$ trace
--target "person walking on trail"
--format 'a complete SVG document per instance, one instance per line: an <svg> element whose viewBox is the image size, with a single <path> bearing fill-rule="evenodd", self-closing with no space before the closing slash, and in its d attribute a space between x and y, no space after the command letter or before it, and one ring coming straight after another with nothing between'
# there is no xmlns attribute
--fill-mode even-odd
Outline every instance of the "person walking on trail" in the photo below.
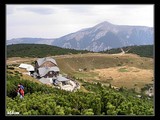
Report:
<svg viewBox="0 0 160 120"><path fill-rule="evenodd" d="M21 100L24 96L24 89L23 85L19 84L18 83L18 87L17 94L20 95Z"/></svg>

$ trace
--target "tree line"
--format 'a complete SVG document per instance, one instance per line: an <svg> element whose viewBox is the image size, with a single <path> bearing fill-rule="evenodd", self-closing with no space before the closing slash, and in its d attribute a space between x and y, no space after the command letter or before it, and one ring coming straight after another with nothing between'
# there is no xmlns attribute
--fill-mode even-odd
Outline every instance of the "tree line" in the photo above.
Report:
<svg viewBox="0 0 160 120"><path fill-rule="evenodd" d="M138 46L132 46L122 47L123 50L126 51L128 52L126 53L131 53L139 55L142 57L146 57L153 58L154 56L152 55L154 55L153 51L154 51L153 45L142 45ZM121 51L122 53L121 48L113 48L115 49L105 50L107 51L102 51L99 53L103 53L112 54L121 53Z"/></svg>
<svg viewBox="0 0 160 120"><path fill-rule="evenodd" d="M7 57L42 57L53 56L58 55L73 54L83 53L87 53L90 51L84 50L76 50L72 49L62 48L55 46L48 45L42 44L17 44L13 45L8 45L7 48Z"/></svg>
<svg viewBox="0 0 160 120"><path fill-rule="evenodd" d="M63 48L55 46L48 45L42 44L17 44L13 45L8 45L7 48L7 57L43 57L59 55L71 54L88 53L94 53L91 51L83 50L79 50ZM133 46L123 47L123 50L125 51L129 50L128 51L127 53L131 53L139 55L142 57L148 57L153 58L153 45L142 45L138 46ZM119 48L115 48L113 49L112 49L104 51L100 51L99 53L104 53L111 54L120 53L121 51L121 49Z"/></svg>

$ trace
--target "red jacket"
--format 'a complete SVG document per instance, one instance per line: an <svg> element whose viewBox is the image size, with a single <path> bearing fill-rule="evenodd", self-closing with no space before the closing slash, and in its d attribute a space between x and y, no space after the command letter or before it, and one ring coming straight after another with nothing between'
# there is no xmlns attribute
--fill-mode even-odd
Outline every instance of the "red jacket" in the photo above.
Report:
<svg viewBox="0 0 160 120"><path fill-rule="evenodd" d="M24 95L24 90L20 88L18 88L17 92L19 92L23 97Z"/></svg>

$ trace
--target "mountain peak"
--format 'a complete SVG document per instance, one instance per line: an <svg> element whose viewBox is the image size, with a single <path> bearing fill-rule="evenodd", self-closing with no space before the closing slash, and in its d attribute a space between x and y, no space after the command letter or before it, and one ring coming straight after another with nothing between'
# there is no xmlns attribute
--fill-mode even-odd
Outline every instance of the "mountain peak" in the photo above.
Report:
<svg viewBox="0 0 160 120"><path fill-rule="evenodd" d="M102 29L108 26L113 26L113 24L107 21L104 21L94 26L93 28L102 28ZM85 29L81 29L80 31L84 31L89 29L87 28L83 28Z"/></svg>
<svg viewBox="0 0 160 120"><path fill-rule="evenodd" d="M102 22L96 25L95 27L98 28L102 28L103 29L114 26L115 25L107 21L103 21L105 22Z"/></svg>
<svg viewBox="0 0 160 120"><path fill-rule="evenodd" d="M113 24L107 21L105 21L100 23L101 24Z"/></svg>
<svg viewBox="0 0 160 120"><path fill-rule="evenodd" d="M102 22L96 25L97 26L107 26L105 25L109 26L107 25L113 25L113 24L107 21L103 21L105 22Z"/></svg>

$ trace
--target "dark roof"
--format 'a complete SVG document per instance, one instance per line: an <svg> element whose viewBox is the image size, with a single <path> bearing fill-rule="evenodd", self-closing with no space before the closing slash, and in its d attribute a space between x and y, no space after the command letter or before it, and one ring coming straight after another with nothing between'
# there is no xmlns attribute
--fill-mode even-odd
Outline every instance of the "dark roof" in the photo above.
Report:
<svg viewBox="0 0 160 120"><path fill-rule="evenodd" d="M58 72L60 71L58 67L54 66L55 67L44 67L37 69L39 70L39 74L41 78L42 77L46 75L47 73L51 71Z"/></svg>
<svg viewBox="0 0 160 120"><path fill-rule="evenodd" d="M57 81L61 82L64 81L68 81L70 80L66 78L61 76L57 76Z"/></svg>
<svg viewBox="0 0 160 120"><path fill-rule="evenodd" d="M39 58L37 61L37 62L39 66L43 64L44 62L49 61L55 64L56 65L57 65L56 61L52 58L48 57L44 58Z"/></svg>

